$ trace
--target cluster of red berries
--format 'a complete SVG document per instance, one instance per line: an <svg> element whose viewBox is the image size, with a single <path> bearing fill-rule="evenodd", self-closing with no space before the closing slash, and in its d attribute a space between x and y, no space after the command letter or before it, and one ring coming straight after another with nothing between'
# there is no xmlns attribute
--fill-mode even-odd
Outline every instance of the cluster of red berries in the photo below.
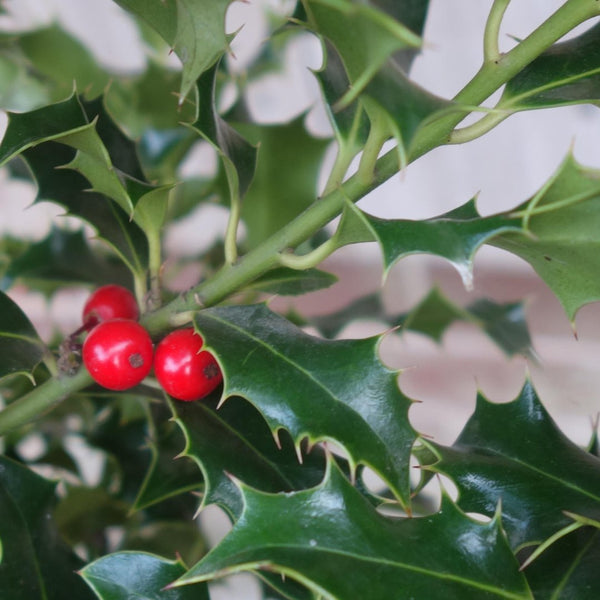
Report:
<svg viewBox="0 0 600 600"><path fill-rule="evenodd" d="M216 388L222 380L222 373L213 355L202 348L204 339L191 327L173 331L160 341L155 350L149 334L139 322L139 311L137 303L131 291L117 285L107 285L96 290L84 305L82 330L89 332L83 343L82 352L83 363L94 380L103 387L112 390L124 390L139 384L153 369L160 386L171 396L182 401L193 401L204 397Z"/></svg>

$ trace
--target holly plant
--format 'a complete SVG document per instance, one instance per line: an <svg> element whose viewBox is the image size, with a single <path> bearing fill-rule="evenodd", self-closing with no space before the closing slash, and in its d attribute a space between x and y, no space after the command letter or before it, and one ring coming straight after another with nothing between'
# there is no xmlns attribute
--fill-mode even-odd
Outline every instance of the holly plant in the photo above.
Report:
<svg viewBox="0 0 600 600"><path fill-rule="evenodd" d="M234 0L113 0L138 35L146 66L133 74L104 65L77 35L56 24L0 33L0 108L8 115L0 149L3 180L35 188L34 205L53 203L65 211L42 240L3 232L0 249L0 597L9 600L204 600L216 595L220 579L244 571L265 598L343 600L596 599L600 597L600 468L597 439L584 449L562 434L528 379L515 400L498 405L481 396L455 443L446 446L414 428L408 411L416 400L401 392L402 373L382 362L381 341L411 330L438 340L453 321L466 321L480 328L508 355L534 357L521 302L504 304L481 298L465 306L452 302L438 285L408 312L373 293L318 317L276 299L337 292L326 258L355 243L379 249L385 274L408 254L432 254L454 265L470 289L474 256L483 245L498 247L527 261L563 306L567 324L583 305L600 300L600 172L578 162L566 147L563 163L538 192L504 212L482 216L473 198L457 199L454 210L423 220L380 218L365 196L436 148L477 140L516 112L600 102L600 1L566 0L547 19L519 39L499 35L511 0L492 0L483 32L481 66L453 98L440 97L411 80L413 60L428 47L422 40L430 6L428 0L303 0L260 3L266 27L260 47L239 65L232 57L236 34L224 25ZM307 74L318 87L328 134L317 133L306 123L311 105L286 119L266 121L253 109L252 94L258 81L288 69L295 43L308 38L320 49L320 66ZM89 297L72 331L40 336L18 301L26 290L53 299L83 288ZM232 526L220 541L209 545L201 516L213 504L221 510ZM365 317L379 324L377 336L344 338L345 326ZM186 222L190 249L188 253L171 252L164 240ZM225 216L222 226L207 217L212 208ZM406 203L398 177L398 204ZM504 148L489 159L501 162Z"/></svg>

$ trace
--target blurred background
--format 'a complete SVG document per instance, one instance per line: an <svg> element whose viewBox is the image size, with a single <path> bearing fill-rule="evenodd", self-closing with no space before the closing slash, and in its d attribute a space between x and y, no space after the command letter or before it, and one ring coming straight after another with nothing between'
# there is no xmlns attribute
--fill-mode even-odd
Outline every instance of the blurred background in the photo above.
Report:
<svg viewBox="0 0 600 600"><path fill-rule="evenodd" d="M466 290L455 268L441 259L419 255L406 258L393 267L384 285L385 302L395 313L410 309L435 285L461 306L483 296L500 302L526 300L526 315L538 361L527 361L521 357L508 358L477 327L457 322L445 333L441 344L413 332L386 337L380 349L385 363L404 370L399 380L404 393L421 401L410 409L414 428L442 443L452 443L473 410L477 389L493 401L509 401L517 395L528 373L546 407L566 434L579 444L586 444L592 434L592 420L600 411L600 306L591 304L581 309L573 326L556 299L527 263L501 250L485 247L476 254L473 290ZM361 201L359 206L380 217L420 219L438 216L476 196L479 210L484 215L510 209L534 194L554 172L569 151L586 167L600 168L600 111L591 105L521 113L510 118L482 138L464 145L439 148L411 165ZM144 68L145 58L137 32L127 15L110 0L5 0L8 15L0 16L0 30L29 29L56 22L87 45L103 66L115 73L135 73ZM449 98L456 94L479 68L482 57L482 35L491 0L431 0L422 53L414 62L411 78L433 93ZM306 126L319 135L328 136L330 129L311 70L321 67L320 44L310 34L303 34L286 47L286 70L257 79L248 89L248 103L255 119L265 122L286 121L307 111ZM309 294L294 301L302 313L315 316L339 308L383 285L380 251L373 245L341 249L322 266L340 277L331 289ZM43 239L55 219L67 224L58 207L47 202L29 207L36 193L29 184L9 180L7 172L0 170L0 234L19 233L31 239ZM255 0L232 3L227 16L226 31L239 31L232 45L233 54L227 58L231 69L242 72L267 35L267 11L285 14L294 3L281 0ZM57 326L64 334L76 329L88 290L66 289L48 300L17 285L9 292L37 326L42 336L48 338ZM224 210L214 206L204 208L166 232L166 256L190 256L209 241L206 234L196 241L199 222L215 239L221 236L227 219ZM501 51L511 48L514 38L523 38L563 2L556 0L530 0L511 3L502 26ZM381 333L381 322L354 322L340 334L348 338ZM209 167L215 156L200 146L184 166L191 172ZM208 509L202 519L218 526L208 535L221 536L226 525ZM243 598L250 598L249 583L242 578ZM286 308L289 300L273 299L275 308ZM6 125L6 116L0 113L0 137ZM223 591L223 598L232 598L233 589ZM175 55L165 58L178 68ZM334 155L331 147L326 163L330 165Z"/></svg>

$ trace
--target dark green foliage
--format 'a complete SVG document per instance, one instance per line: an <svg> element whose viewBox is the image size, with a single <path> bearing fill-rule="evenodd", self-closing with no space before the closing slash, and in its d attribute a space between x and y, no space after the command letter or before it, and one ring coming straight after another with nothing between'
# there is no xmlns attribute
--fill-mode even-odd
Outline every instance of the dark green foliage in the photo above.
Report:
<svg viewBox="0 0 600 600"><path fill-rule="evenodd" d="M41 360L45 351L45 347L39 338L33 326L15 302L4 293L0 291L0 379L9 375L20 374L30 374L34 368Z"/></svg>
<svg viewBox="0 0 600 600"><path fill-rule="evenodd" d="M336 441L349 453L352 464L368 464L389 484L402 504L408 504L408 457L416 434L406 419L410 400L401 394L397 386L397 373L384 367L377 355L378 339L327 341L307 335L262 305L220 308L199 312L194 322L208 345L220 360L224 374L223 400L233 395L243 396L261 412L274 434L281 428L289 431L297 447L305 437L311 444L324 440ZM279 401L283 397L287 398L284 405Z"/></svg>
<svg viewBox="0 0 600 600"><path fill-rule="evenodd" d="M168 561L149 554L137 552L124 552L110 555L90 564L82 571L82 575L101 600L118 600L129 597L142 597L148 600L204 600L209 598L206 586L197 586L188 589L164 591L164 587L170 583L179 575L185 572L185 568L181 562Z"/></svg>
<svg viewBox="0 0 600 600"><path fill-rule="evenodd" d="M239 68L228 57L235 34L224 27L231 0L115 0L128 13L147 49L147 65L138 73L124 75L100 64L84 42L57 24L23 32L0 32L0 108L9 113L0 153L6 176L35 184L35 203L54 202L76 221L55 223L46 237L33 241L2 230L0 249L0 596L4 600L210 600L209 583L225 575L250 570L260 579L264 597L303 600L457 599L588 600L599 598L600 465L596 427L587 452L570 441L550 417L529 381L515 401L497 406L482 397L455 444L445 446L421 437L410 421L411 400L399 390L401 372L385 365L379 353L382 337L414 331L440 342L452 323L465 321L488 335L508 357L535 358L522 300L499 304L478 294L459 306L436 286L404 314L377 291L337 311L310 318L286 299L285 317L264 299L313 293L336 295L336 279L321 262L345 244L377 243L387 272L403 257L421 252L444 258L456 267L470 292L474 257L483 245L495 245L526 260L555 294L571 322L582 305L600 300L600 176L569 156L538 192L511 210L482 217L473 200L426 221L372 216L368 193L423 154L450 142L474 139L514 112L570 104L599 104L600 25L559 42L564 35L600 12L598 2L568 0L547 22L505 54L497 54L497 30L507 3L494 1L485 33L484 65L454 99L440 98L413 82L409 72L424 43L429 2L416 0L306 0L277 5L278 15L265 14L265 44ZM44 342L12 294L40 290L48 301L65 285L90 288L110 282L135 289L143 323L156 343L171 329L194 325L222 370L223 384L202 401L186 403L167 398L152 375L132 390L117 393L94 386L83 367L76 373L84 331ZM299 37L317 38L324 60L314 76L332 132L314 135L311 106L302 106L288 122L257 122L249 100L254 85L287 72L286 57ZM233 529L211 550L195 518L211 503L223 509ZM207 248L184 256L168 256L164 238L189 217L198 219L180 240ZM222 232L208 231L197 210L214 204L230 213ZM366 339L343 339L345 327L362 318L380 324L379 334ZM460 122L502 87L496 110L480 112L481 121L458 132ZM454 501L443 490L440 504L429 491L438 473L450 478L459 490ZM181 294L163 286L190 267L200 282ZM215 164L196 166L193 151L201 148ZM181 71L165 65L169 49L180 59Z"/></svg>
<svg viewBox="0 0 600 600"><path fill-rule="evenodd" d="M516 560L509 550L497 520L485 525L473 522L460 512L449 500L445 501L440 512L432 517L395 520L383 517L356 491L335 467L331 467L324 482L314 489L289 495L268 495L244 487L245 510L232 531L218 547L180 579L178 583L190 583L205 580L222 570L242 570L259 567L282 572L299 579L316 593L326 593L336 598L364 597L383 598L391 589L402 598L418 597L473 598L531 598L524 577L515 570ZM257 535L256 524L269 520L272 529L265 535Z"/></svg>
<svg viewBox="0 0 600 600"><path fill-rule="evenodd" d="M469 511L492 515L498 502L502 502L503 524L514 548L543 541L573 521L566 513L573 513L594 519L600 520L600 460L574 444L563 435L540 403L531 385L527 384L514 402L505 404L492 404L480 396L475 412L452 447L435 446L441 460L432 467L449 475L456 483L460 492L460 505Z"/></svg>
<svg viewBox="0 0 600 600"><path fill-rule="evenodd" d="M83 564L61 540L52 519L52 508L56 501L54 484L35 474L25 466L0 456L0 537L2 548L0 567L0 589L5 597L17 600L60 600L65 588L69 588L69 596L75 600L90 600L93 596L74 571Z"/></svg>

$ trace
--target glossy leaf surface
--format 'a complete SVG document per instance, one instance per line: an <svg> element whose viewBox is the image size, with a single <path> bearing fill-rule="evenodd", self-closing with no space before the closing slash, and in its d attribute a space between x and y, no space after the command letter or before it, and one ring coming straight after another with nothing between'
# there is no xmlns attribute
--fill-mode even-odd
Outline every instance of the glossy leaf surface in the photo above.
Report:
<svg viewBox="0 0 600 600"><path fill-rule="evenodd" d="M364 598L384 598L394 589L394 598L402 599L431 597L452 599L531 598L523 576L517 571L514 557L508 547L496 520L486 525L478 524L464 516L448 499L444 502L441 512L430 517L420 518L390 519L379 514L350 484L335 467L331 467L324 482L316 488L291 494L268 495L243 486L245 504L244 513L233 529L218 546L179 580L178 584L195 582L238 571L265 568L301 581L315 593L331 599ZM257 529L258 523L270 523L268 528Z"/></svg>
<svg viewBox="0 0 600 600"><path fill-rule="evenodd" d="M502 502L502 521L513 547L534 542L541 542L573 521L564 511L600 520L600 460L577 446L562 433L541 404L531 384L527 383L516 401L504 404L493 404L479 396L475 412L452 447L436 446L441 459L433 468L447 474L454 480L460 491L459 505L465 510L493 515L498 502Z"/></svg>
<svg viewBox="0 0 600 600"><path fill-rule="evenodd" d="M164 588L186 571L181 562L171 561L146 553L136 552L120 552L105 556L91 563L81 570L81 575L100 600L125 600L134 599L153 600L209 600L208 590L205 585L197 585L185 589L165 590Z"/></svg>
<svg viewBox="0 0 600 600"><path fill-rule="evenodd" d="M8 124L0 145L0 163L4 164L7 161L28 148L36 145L42 141L48 141L63 137L68 132L86 128L89 123L77 96L72 95L69 99L25 113L10 113Z"/></svg>
<svg viewBox="0 0 600 600"><path fill-rule="evenodd" d="M367 464L380 474L396 493L401 502L408 504L408 458L415 434L406 417L411 401L400 393L397 383L397 373L386 368L377 357L378 339L327 341L308 335L262 305L208 309L197 314L195 322L208 347L214 351L224 372L223 399L238 394L257 407L274 432L282 428L289 431L296 445L305 437L312 442L328 439L341 444L349 454L353 462Z"/></svg>
<svg viewBox="0 0 600 600"><path fill-rule="evenodd" d="M202 505L217 503L236 519L242 511L242 498L231 477L268 492L289 491L313 486L321 480L325 469L325 458L322 448L318 446L307 452L304 446L301 450L303 459L301 464L291 439L286 434L281 435L279 448L275 442L265 421L256 409L241 398L231 398L217 410L215 398L193 403L172 402L173 414L186 439L184 454L196 462L204 477L205 487Z"/></svg>
<svg viewBox="0 0 600 600"><path fill-rule="evenodd" d="M600 26L596 25L578 36L553 46L529 64L515 77L508 82L500 103L503 108L522 110L588 102L598 105L600 101Z"/></svg>
<svg viewBox="0 0 600 600"><path fill-rule="evenodd" d="M372 228L383 250L385 268L389 269L396 261L405 256L418 253L433 254L447 259L456 267L467 287L472 287L472 277L473 259L476 252L482 245L501 233L509 230L520 231L520 221L505 214L482 217L477 210L473 199L458 208L438 217L422 221L404 220L386 220L366 215L366 219Z"/></svg>
<svg viewBox="0 0 600 600"><path fill-rule="evenodd" d="M385 220L362 213L383 250L385 268L389 269L399 259L410 254L423 253L433 254L447 259L457 268L466 286L471 288L473 258L477 250L485 243L508 250L530 263L559 299L569 318L573 319L580 306L600 299L600 283L595 274L600 268L600 255L596 233L600 223L600 186L597 170L581 167L570 154L558 170L537 194L513 210L488 216L480 216L473 200L439 217L421 221Z"/></svg>
<svg viewBox="0 0 600 600"><path fill-rule="evenodd" d="M2 456L0 462L0 538L2 542L2 559L0 563L0 597L15 600L62 600L65 588L69 590L69 598L76 600L90 600L94 597L74 571L81 566L81 561L70 552L60 538L52 521L52 511L55 500L55 485L39 476L21 464Z"/></svg>
<svg viewBox="0 0 600 600"><path fill-rule="evenodd" d="M558 298L566 312L571 321L581 306L600 299L600 280L596 275L600 267L600 246L597 234L600 223L600 180L598 171L580 166L570 154L548 183L528 202L517 208L514 212L522 215L525 220L524 234L506 233L492 240L491 244L507 250L529 262Z"/></svg>

